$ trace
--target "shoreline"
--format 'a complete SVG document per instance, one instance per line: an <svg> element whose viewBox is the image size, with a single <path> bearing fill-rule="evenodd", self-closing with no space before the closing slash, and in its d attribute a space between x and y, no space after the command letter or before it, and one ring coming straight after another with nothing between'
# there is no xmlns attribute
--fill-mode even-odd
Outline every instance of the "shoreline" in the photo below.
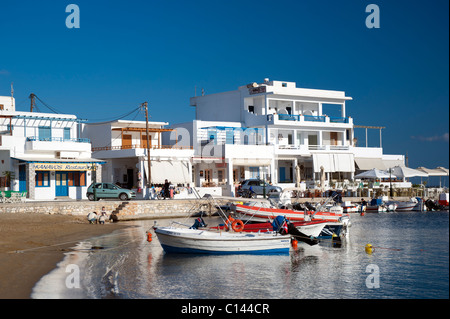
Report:
<svg viewBox="0 0 450 319"><path fill-rule="evenodd" d="M36 214L32 213L1 213L0 218L0 299L30 299L33 286L43 277L54 269L59 262L63 260L65 252L79 242L86 239L110 233L116 230L128 227L131 223L127 222L96 224L92 225L88 223L85 216Z"/></svg>

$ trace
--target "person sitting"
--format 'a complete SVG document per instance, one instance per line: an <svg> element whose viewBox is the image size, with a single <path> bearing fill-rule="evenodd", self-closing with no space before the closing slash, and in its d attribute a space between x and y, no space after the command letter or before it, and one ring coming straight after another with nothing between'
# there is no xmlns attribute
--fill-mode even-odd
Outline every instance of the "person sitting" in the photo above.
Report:
<svg viewBox="0 0 450 319"><path fill-rule="evenodd" d="M100 225L101 224L105 224L106 218L107 220L107 215L106 211L102 210L98 219Z"/></svg>

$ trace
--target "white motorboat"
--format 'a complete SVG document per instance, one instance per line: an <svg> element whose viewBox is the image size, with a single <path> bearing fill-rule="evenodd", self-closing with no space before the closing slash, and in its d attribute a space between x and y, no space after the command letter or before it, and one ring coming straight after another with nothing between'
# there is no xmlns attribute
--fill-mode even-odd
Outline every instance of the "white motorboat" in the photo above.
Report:
<svg viewBox="0 0 450 319"><path fill-rule="evenodd" d="M284 235L274 232L259 232L255 233L243 232L228 232L219 230L217 231L198 229L174 227L154 227L155 232L162 247L166 253L214 254L289 254L291 239L291 235Z"/></svg>

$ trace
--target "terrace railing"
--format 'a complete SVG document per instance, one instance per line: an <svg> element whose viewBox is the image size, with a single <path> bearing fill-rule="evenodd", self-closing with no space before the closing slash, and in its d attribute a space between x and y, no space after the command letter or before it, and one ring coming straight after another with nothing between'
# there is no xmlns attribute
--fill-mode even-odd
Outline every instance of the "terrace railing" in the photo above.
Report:
<svg viewBox="0 0 450 319"><path fill-rule="evenodd" d="M59 142L68 142L85 143L89 143L91 142L89 138L72 138L54 137L47 137L43 138L37 137L32 136L34 137L27 137L26 141L40 141Z"/></svg>
<svg viewBox="0 0 450 319"><path fill-rule="evenodd" d="M282 114L278 114L278 118L279 120L292 121L302 121L302 116L304 121L315 122L321 122L340 123L349 123L349 118L341 117L316 116L314 115L300 115ZM328 117L328 122L327 120Z"/></svg>
<svg viewBox="0 0 450 319"><path fill-rule="evenodd" d="M96 147L92 147L92 151L101 151L116 150L137 149L144 149L148 148L144 145L140 144L135 144L131 145L110 146ZM180 150L185 149L193 149L193 147L191 146L168 145L167 145L154 145L150 146L150 149L176 149Z"/></svg>

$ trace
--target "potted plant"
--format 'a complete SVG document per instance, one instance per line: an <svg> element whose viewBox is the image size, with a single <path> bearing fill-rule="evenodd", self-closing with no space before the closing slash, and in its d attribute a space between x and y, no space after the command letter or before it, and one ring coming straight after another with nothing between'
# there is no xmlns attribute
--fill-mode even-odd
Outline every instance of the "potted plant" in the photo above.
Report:
<svg viewBox="0 0 450 319"><path fill-rule="evenodd" d="M2 172L3 177L4 175L5 180L5 184L4 189L5 191L10 190L11 184L11 180L15 178L15 176L14 171L6 171Z"/></svg>

